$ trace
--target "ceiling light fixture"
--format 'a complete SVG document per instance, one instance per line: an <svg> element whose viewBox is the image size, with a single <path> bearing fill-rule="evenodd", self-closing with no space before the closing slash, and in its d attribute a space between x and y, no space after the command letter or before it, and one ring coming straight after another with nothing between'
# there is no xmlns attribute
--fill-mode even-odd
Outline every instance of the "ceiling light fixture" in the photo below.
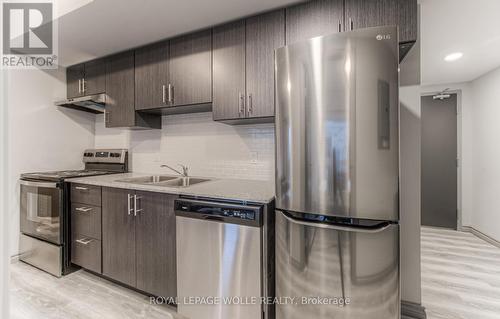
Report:
<svg viewBox="0 0 500 319"><path fill-rule="evenodd" d="M456 53L447 54L449 55L445 56L444 60L448 62L452 62L457 60L461 58L462 58L463 54L462 52L454 52Z"/></svg>

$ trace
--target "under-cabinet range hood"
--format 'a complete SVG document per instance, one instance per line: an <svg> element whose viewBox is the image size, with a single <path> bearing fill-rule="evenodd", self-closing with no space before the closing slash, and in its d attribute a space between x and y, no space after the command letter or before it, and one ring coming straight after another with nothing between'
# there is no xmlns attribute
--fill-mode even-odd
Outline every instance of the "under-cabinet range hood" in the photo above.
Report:
<svg viewBox="0 0 500 319"><path fill-rule="evenodd" d="M75 109L88 112L95 113L104 113L105 107L106 98L106 94L102 93L102 94L91 95L73 98L68 99L56 102L55 103L56 106L61 106Z"/></svg>

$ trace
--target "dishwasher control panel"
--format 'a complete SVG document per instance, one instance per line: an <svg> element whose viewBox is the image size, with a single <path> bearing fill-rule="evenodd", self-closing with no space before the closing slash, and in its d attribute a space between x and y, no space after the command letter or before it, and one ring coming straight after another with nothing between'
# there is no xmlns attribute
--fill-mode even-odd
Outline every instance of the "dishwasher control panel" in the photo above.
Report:
<svg viewBox="0 0 500 319"><path fill-rule="evenodd" d="M230 223L240 224L252 226L260 226L262 206L256 205L244 205L214 201L183 199L175 200L175 210L177 215L179 216Z"/></svg>

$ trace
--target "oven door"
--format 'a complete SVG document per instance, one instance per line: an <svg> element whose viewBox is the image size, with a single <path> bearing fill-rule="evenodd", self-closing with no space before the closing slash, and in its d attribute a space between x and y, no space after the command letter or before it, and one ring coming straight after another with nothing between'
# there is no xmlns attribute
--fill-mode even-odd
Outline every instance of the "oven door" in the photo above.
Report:
<svg viewBox="0 0 500 319"><path fill-rule="evenodd" d="M35 237L60 245L62 241L60 222L63 209L63 192L62 185L58 183L31 181L20 180L21 189L20 212L20 227L23 234Z"/></svg>

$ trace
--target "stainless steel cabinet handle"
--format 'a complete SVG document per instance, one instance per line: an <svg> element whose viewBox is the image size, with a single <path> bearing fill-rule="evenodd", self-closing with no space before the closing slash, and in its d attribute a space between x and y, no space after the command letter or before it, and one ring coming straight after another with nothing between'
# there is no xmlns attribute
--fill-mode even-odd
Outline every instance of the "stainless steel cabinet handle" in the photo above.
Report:
<svg viewBox="0 0 500 319"><path fill-rule="evenodd" d="M173 84L172 86L169 82L168 87L168 101L169 103L173 103L174 98L173 96L174 92L173 91L174 89Z"/></svg>
<svg viewBox="0 0 500 319"><path fill-rule="evenodd" d="M166 86L164 85L162 85L162 103L166 103Z"/></svg>
<svg viewBox="0 0 500 319"><path fill-rule="evenodd" d="M132 213L133 209L132 207L131 209L131 205L132 195L128 194L127 193L128 198L127 205L128 209L127 210L127 214L130 215Z"/></svg>
<svg viewBox="0 0 500 319"><path fill-rule="evenodd" d="M81 79L79 79L78 82L78 92L81 93L82 93L81 86Z"/></svg>
<svg viewBox="0 0 500 319"><path fill-rule="evenodd" d="M142 212L142 209L137 209L138 204L137 206L138 201L142 198L140 196L134 195L134 216L137 216L138 213Z"/></svg>
<svg viewBox="0 0 500 319"><path fill-rule="evenodd" d="M349 22L350 30L351 32L354 28L354 26L353 19L351 18L349 18Z"/></svg>
<svg viewBox="0 0 500 319"><path fill-rule="evenodd" d="M245 98L244 94L240 92L239 95L239 114L240 116L244 116L245 112Z"/></svg>
<svg viewBox="0 0 500 319"><path fill-rule="evenodd" d="M88 238L80 238L82 239L77 239L76 242L80 244L87 245L93 241L94 241L94 239Z"/></svg>
<svg viewBox="0 0 500 319"><path fill-rule="evenodd" d="M371 229L362 228L347 226L334 225L317 222L309 222L301 220L296 219L290 216L285 212L281 212L282 216L286 219L291 223L300 225L305 226L319 228L335 230L352 232L369 233L378 233L383 231L390 227L391 224L387 224L379 228Z"/></svg>
<svg viewBox="0 0 500 319"><path fill-rule="evenodd" d="M88 212L93 210L93 208L89 207L78 207L74 210L81 212Z"/></svg>
<svg viewBox="0 0 500 319"><path fill-rule="evenodd" d="M85 187L76 186L75 189L78 190L84 191L88 191L89 189Z"/></svg>
<svg viewBox="0 0 500 319"><path fill-rule="evenodd" d="M86 82L84 78L82 80L82 93L85 93L86 89Z"/></svg>
<svg viewBox="0 0 500 319"><path fill-rule="evenodd" d="M253 101L252 94L248 94L248 115L250 116L253 112Z"/></svg>
<svg viewBox="0 0 500 319"><path fill-rule="evenodd" d="M338 32L342 32L342 24L340 18L338 21Z"/></svg>

